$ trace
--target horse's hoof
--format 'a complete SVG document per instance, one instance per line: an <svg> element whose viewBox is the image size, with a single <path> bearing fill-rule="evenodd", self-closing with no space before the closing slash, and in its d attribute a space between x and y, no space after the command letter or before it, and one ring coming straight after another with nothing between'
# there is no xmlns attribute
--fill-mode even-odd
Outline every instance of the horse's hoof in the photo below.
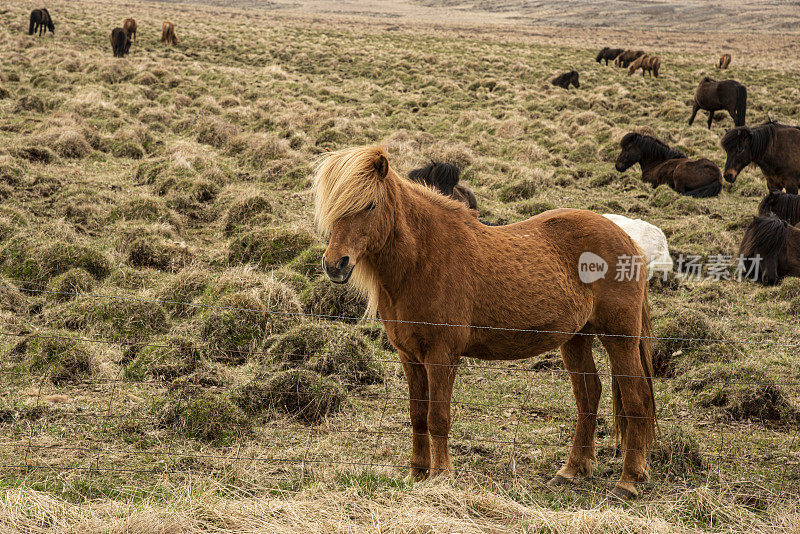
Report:
<svg viewBox="0 0 800 534"><path fill-rule="evenodd" d="M612 489L611 494L614 497L622 501L629 501L635 499L637 495L636 493L617 485Z"/></svg>
<svg viewBox="0 0 800 534"><path fill-rule="evenodd" d="M411 480L416 482L420 482L426 480L429 476L429 470L422 468L411 468L407 476Z"/></svg>
<svg viewBox="0 0 800 534"><path fill-rule="evenodd" d="M557 487L567 485L574 483L574 480L560 475L556 475L547 482L547 486L552 487Z"/></svg>

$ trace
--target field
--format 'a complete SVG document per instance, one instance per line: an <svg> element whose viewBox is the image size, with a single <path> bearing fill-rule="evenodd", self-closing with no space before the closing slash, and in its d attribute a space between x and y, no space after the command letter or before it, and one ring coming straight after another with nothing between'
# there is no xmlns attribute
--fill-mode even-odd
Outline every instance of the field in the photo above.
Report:
<svg viewBox="0 0 800 534"><path fill-rule="evenodd" d="M800 280L788 279L774 289L747 282L671 278L649 286L655 329L656 349L659 436L651 457L651 483L635 503L615 503L607 495L622 466L612 439L607 359L599 343L594 351L605 382L595 480L554 492L543 485L567 456L575 415L570 383L555 352L525 362L491 363L468 360L458 376L452 445L456 475L416 484L404 479L410 448L406 381L380 325L318 315L357 318L364 303L320 274L319 258L324 246L312 228L310 181L315 161L328 150L366 143L385 143L393 167L402 174L435 158L459 164L487 222L515 222L555 207L571 207L643 218L665 230L673 255L735 255L745 227L766 189L760 170L749 168L716 199L693 199L641 183L637 166L622 174L613 169L620 137L632 130L653 134L686 153L725 163L718 139L733 122L720 113L709 131L701 114L693 127L686 126L694 87L703 75L737 78L749 89L748 122L800 122L796 37L780 35L678 33L584 32L547 28L447 26L362 13L304 17L287 11L140 3L118 5L80 0L50 3L57 34L40 39L26 35L31 1L0 9L0 452L0 528L19 532L332 532L607 532L797 532L800 515L800 356ZM655 80L594 63L597 48L629 43L661 55L662 78ZM128 15L139 21L137 41L126 59L113 59L108 34ZM547 80L570 67L581 71L581 88L564 91ZM179 46L165 49L158 44L160 24L175 21ZM712 65L722 50L734 50L732 69L720 75Z"/></svg>

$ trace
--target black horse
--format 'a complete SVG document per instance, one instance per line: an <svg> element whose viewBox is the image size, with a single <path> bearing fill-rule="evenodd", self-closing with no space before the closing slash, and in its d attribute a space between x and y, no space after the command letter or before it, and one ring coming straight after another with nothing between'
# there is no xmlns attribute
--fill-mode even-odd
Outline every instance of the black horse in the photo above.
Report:
<svg viewBox="0 0 800 534"><path fill-rule="evenodd" d="M688 124L692 125L697 113L701 109L709 111L708 126L710 130L715 111L722 110L728 111L737 127L745 125L745 121L747 97L747 91L745 86L734 80L726 80L718 82L706 75L700 82L696 90L693 103L693 109Z"/></svg>
<svg viewBox="0 0 800 534"><path fill-rule="evenodd" d="M432 162L424 167L412 170L409 174L409 179L416 182L421 183L434 188L443 194L463 203L470 209L477 210L477 200L474 194L467 188L458 184L460 172L457 166L448 163L436 162Z"/></svg>
<svg viewBox="0 0 800 534"><path fill-rule="evenodd" d="M781 191L771 191L760 203L758 209L759 216L773 216L785 221L791 225L797 225L800 221L800 195L780 192Z"/></svg>
<svg viewBox="0 0 800 534"><path fill-rule="evenodd" d="M130 46L130 39L127 33L122 28L118 27L112 30L110 38L114 57L122 58L129 52Z"/></svg>
<svg viewBox="0 0 800 534"><path fill-rule="evenodd" d="M755 272L756 268L753 263L758 257L758 279L763 283L769 285L777 284L784 276L800 276L800 229L791 226L785 221L772 217L758 217L754 218L745 233L740 247L739 254L744 260L744 266L748 271Z"/></svg>
<svg viewBox="0 0 800 534"><path fill-rule="evenodd" d="M33 35L38 31L40 36L50 30L54 35L54 25L50 16L49 12L45 7L40 9L35 9L30 13L29 35Z"/></svg>
<svg viewBox="0 0 800 534"><path fill-rule="evenodd" d="M787 125L771 121L752 127L742 126L729 130L721 140L721 145L727 155L724 173L725 179L733 183L738 175L747 165L754 163L760 168L765 177L769 191L778 191L785 189L787 193L797 194L800 187L800 127Z"/></svg>
<svg viewBox="0 0 800 534"><path fill-rule="evenodd" d="M624 49L616 48L613 49L608 47L603 47L596 57L596 62L601 63L604 59L606 67L609 63L609 61L615 60L618 56L624 52Z"/></svg>
<svg viewBox="0 0 800 534"><path fill-rule="evenodd" d="M579 79L579 74L576 70L572 70L558 76L551 80L552 85L568 89L570 85L574 85L576 88L580 88Z"/></svg>

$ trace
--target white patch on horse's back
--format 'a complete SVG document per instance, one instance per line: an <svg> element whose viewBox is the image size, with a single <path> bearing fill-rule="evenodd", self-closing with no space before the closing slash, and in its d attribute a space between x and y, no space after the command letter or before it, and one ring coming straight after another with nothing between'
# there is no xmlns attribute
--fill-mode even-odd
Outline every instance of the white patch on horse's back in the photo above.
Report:
<svg viewBox="0 0 800 534"><path fill-rule="evenodd" d="M656 226L641 219L632 219L618 214L603 214L603 216L616 224L629 235L644 253L650 271L656 270L661 271L671 271L673 267L673 261L670 255L667 239L663 231Z"/></svg>

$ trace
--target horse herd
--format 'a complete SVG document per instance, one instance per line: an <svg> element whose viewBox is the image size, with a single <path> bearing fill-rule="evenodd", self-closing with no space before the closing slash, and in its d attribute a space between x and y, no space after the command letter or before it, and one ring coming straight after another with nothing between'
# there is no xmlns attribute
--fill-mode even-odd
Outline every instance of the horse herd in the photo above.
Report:
<svg viewBox="0 0 800 534"><path fill-rule="evenodd" d="M130 48L136 37L137 27L136 21L132 18L125 18L121 27L116 27L112 29L110 36L112 51L114 57L122 58L130 52ZM29 35L32 35L38 31L40 37L49 29L51 33L55 34L55 27L48 10L44 8L33 10L30 15ZM165 21L162 25L161 44L167 46L173 46L177 45L178 41L173 23L169 21Z"/></svg>

